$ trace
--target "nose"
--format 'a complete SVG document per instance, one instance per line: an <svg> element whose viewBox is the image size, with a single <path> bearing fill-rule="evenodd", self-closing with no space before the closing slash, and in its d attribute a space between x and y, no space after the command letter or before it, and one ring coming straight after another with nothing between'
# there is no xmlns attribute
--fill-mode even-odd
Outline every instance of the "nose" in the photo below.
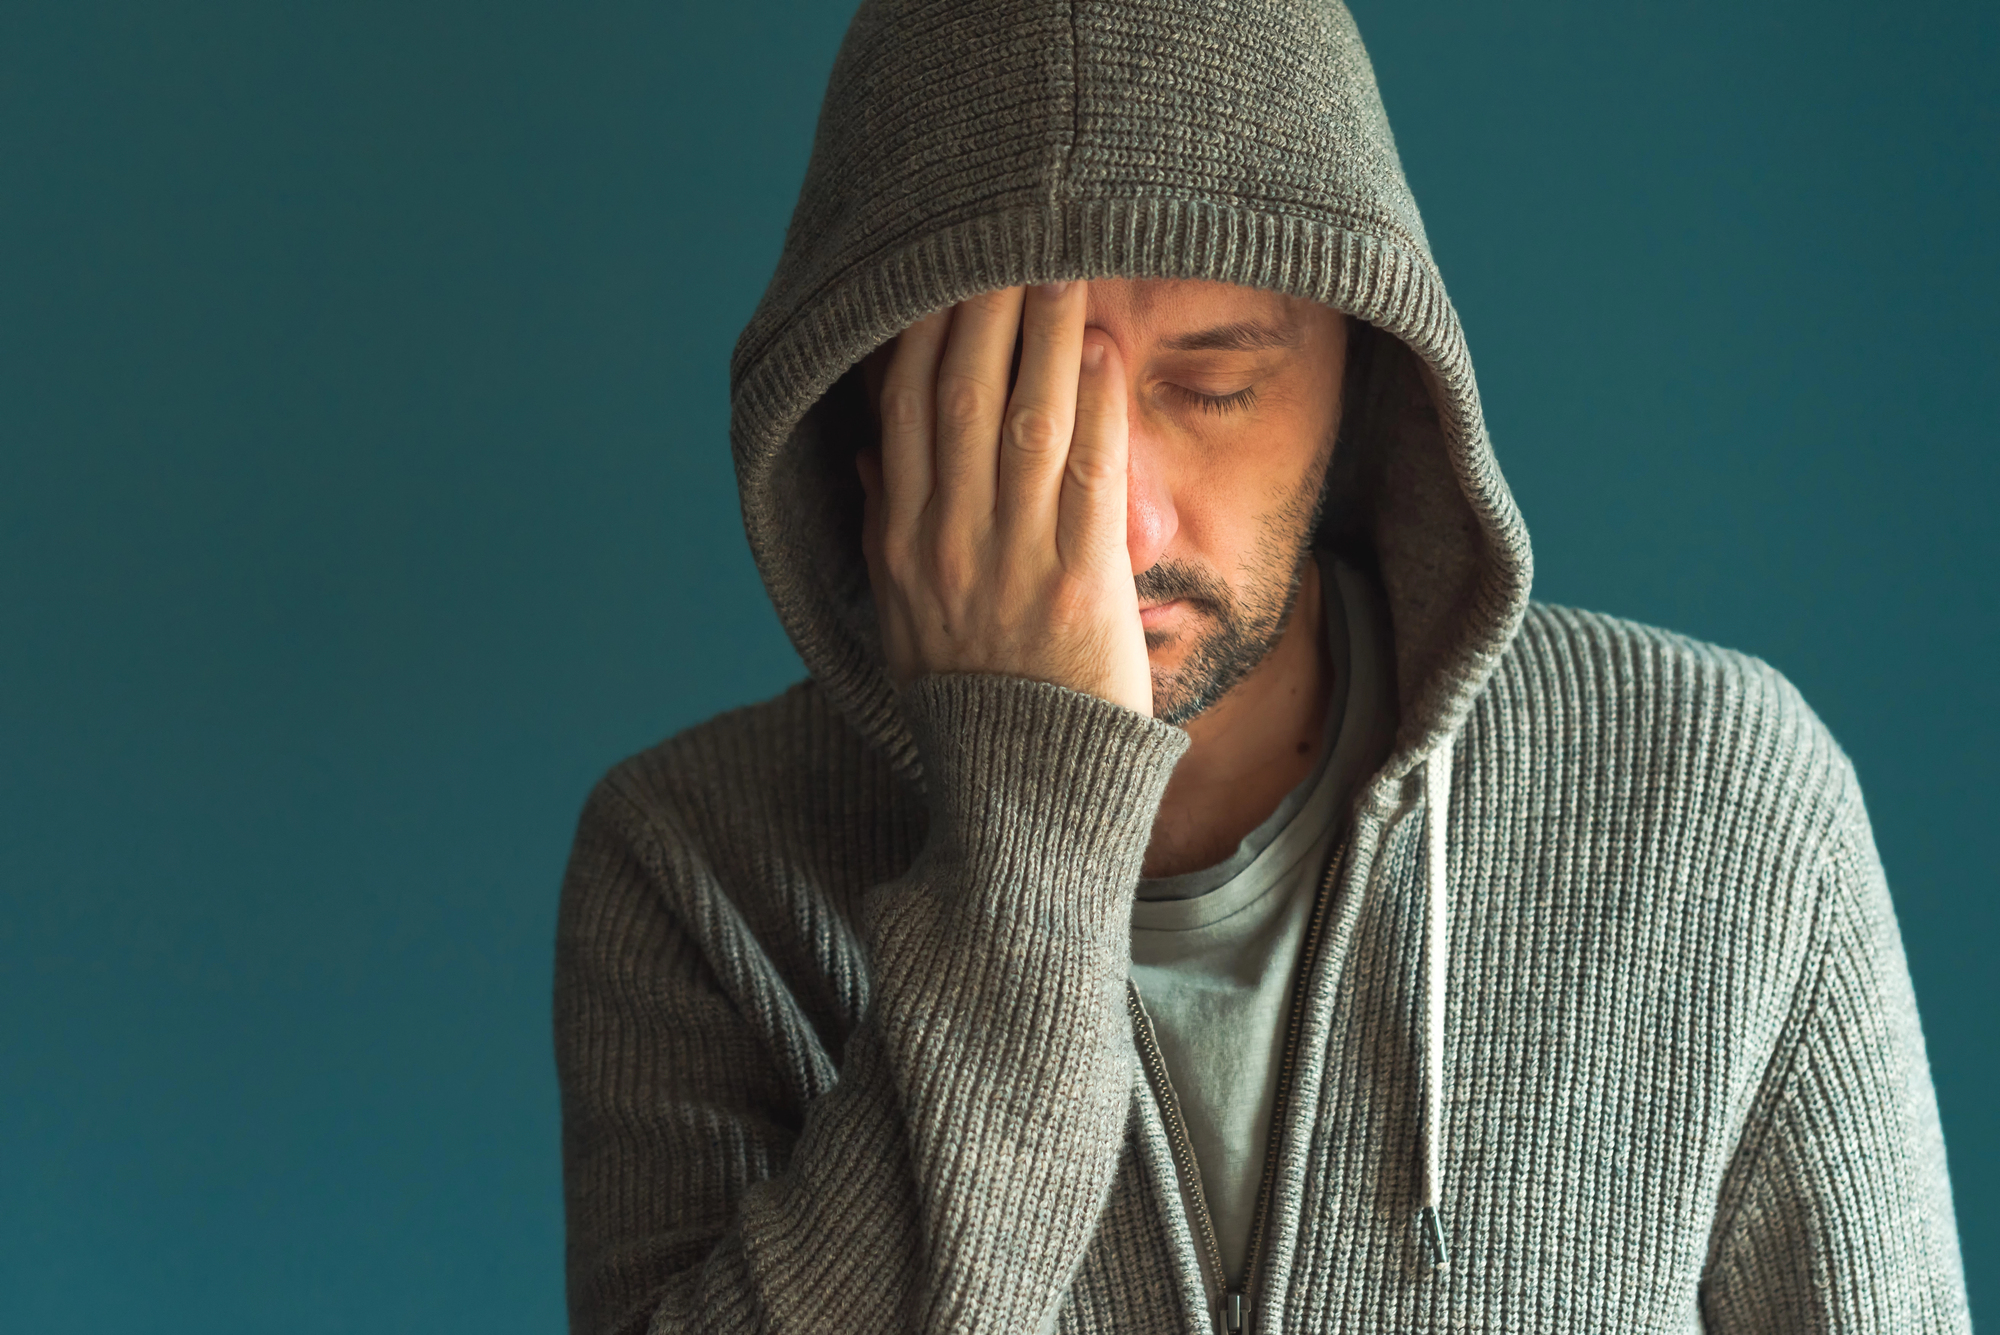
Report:
<svg viewBox="0 0 2000 1335"><path fill-rule="evenodd" d="M1168 476L1166 454L1135 404L1129 404L1127 544L1132 573L1136 576L1157 563L1178 531L1179 521Z"/></svg>

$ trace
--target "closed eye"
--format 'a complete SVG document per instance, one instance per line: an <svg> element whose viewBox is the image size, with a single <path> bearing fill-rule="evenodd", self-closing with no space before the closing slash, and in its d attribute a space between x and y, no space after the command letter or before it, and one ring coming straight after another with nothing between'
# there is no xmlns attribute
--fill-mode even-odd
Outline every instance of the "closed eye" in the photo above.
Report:
<svg viewBox="0 0 2000 1335"><path fill-rule="evenodd" d="M1226 395L1209 395L1174 384L1171 389L1186 401L1203 411L1222 414L1245 410L1254 404L1257 396L1254 386Z"/></svg>

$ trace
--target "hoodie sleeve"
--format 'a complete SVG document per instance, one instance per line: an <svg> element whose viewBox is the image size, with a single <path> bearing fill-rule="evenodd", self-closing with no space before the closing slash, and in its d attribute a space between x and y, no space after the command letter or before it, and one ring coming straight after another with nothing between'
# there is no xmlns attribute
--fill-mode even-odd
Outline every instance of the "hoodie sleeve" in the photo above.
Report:
<svg viewBox="0 0 2000 1335"><path fill-rule="evenodd" d="M557 963L557 1056L563 1092L571 1322L577 1335L623 1332L1028 1331L1056 1310L1096 1226L1125 1138L1134 1074L1124 1003L1131 899L1158 803L1186 734L1126 709L1061 688L999 676L946 676L923 679L905 695L926 771L931 813L927 844L904 876L871 890L865 905L871 1000L825 1093L804 1100L754 1012L784 1011L792 1002L684 839L601 791L585 814L565 884Z"/></svg>
<svg viewBox="0 0 2000 1335"><path fill-rule="evenodd" d="M1910 979L1889 893L1858 794L1850 785L1850 799L1823 866L1818 950L1801 983L1792 1018L1730 1173L1702 1297L1706 1326L1712 1332L1969 1332L1970 1327L1940 1124Z"/></svg>

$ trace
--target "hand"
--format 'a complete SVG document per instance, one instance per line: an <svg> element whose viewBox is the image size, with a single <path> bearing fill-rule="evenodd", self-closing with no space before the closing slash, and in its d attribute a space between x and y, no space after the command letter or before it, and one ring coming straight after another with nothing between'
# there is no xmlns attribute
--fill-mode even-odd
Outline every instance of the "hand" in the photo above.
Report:
<svg viewBox="0 0 2000 1335"><path fill-rule="evenodd" d="M997 673L1050 682L1151 715L1151 677L1126 540L1127 448L1124 377L1118 351L1104 332L1085 329L1085 282L988 292L921 321L898 336L880 391L881 443L856 459L866 497L863 540L888 667L899 684L933 672ZM1007 380L1017 334L1022 342L1019 372L1010 394Z"/></svg>

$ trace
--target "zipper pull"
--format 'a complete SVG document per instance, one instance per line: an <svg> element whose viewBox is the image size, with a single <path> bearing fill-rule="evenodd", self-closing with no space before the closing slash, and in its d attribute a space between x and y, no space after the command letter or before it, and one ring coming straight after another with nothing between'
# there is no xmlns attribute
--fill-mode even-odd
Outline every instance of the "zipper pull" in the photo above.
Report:
<svg viewBox="0 0 2000 1335"><path fill-rule="evenodd" d="M1246 1311L1244 1295L1239 1292L1230 1291L1225 1293L1223 1307L1223 1329L1226 1335L1241 1335L1246 1329Z"/></svg>

